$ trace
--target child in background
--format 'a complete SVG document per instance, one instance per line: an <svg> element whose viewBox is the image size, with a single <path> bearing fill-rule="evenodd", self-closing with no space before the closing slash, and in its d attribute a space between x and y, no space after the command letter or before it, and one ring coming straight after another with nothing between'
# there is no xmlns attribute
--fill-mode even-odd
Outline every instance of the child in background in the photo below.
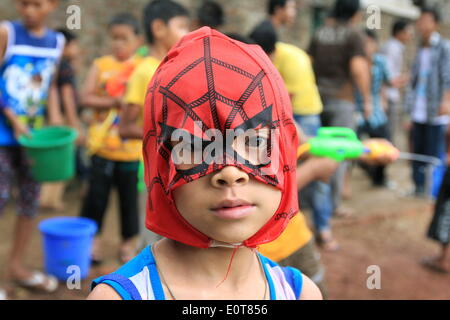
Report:
<svg viewBox="0 0 450 320"><path fill-rule="evenodd" d="M150 53L136 69L131 76L127 85L127 91L124 100L125 105L119 127L122 138L137 139L142 139L143 135L142 121L143 111L148 84L161 61L173 45L189 32L189 26L188 11L178 3L171 1L156 0L151 2L145 7L143 19L145 31ZM142 247L154 242L161 237L147 230L142 230L140 240ZM141 225L144 221L147 193L144 189L139 196L139 206L142 212L141 217Z"/></svg>
<svg viewBox="0 0 450 320"><path fill-rule="evenodd" d="M41 272L29 270L25 264L26 249L30 243L31 237L35 228L35 218L38 211L38 205L40 186L31 175L29 162L23 148L18 144L17 139L20 135L27 134L32 130L44 126L46 114L49 125L61 124L61 116L55 79L55 75L58 63L64 47L64 36L47 27L47 19L57 6L57 0L15 0L15 4L20 17L20 21L9 22L5 21L0 26L0 173L0 213L4 208L9 199L13 180L17 178L19 191L17 219L14 228L11 251L5 263L6 276L7 280L24 287L49 293L55 291L58 284L56 279Z"/></svg>
<svg viewBox="0 0 450 320"><path fill-rule="evenodd" d="M92 261L98 264L102 261L100 236L104 216L113 186L117 187L120 205L121 236L122 240L119 251L119 259L123 262L128 261L135 253L135 237L139 232L139 225L137 197L138 166L142 151L142 144L140 140L132 139L123 139L119 136L118 127L127 78L134 68L142 60L135 53L141 43L140 28L133 16L126 13L115 16L109 24L108 31L111 42L111 54L99 58L94 61L89 71L81 96L81 103L84 107L92 109L94 113L94 120L89 129L87 142L88 152L92 155L88 190L81 209L81 216L93 219L98 225L98 233L94 241L92 256Z"/></svg>
<svg viewBox="0 0 450 320"><path fill-rule="evenodd" d="M134 259L114 273L94 281L95 287L88 299L321 299L320 292L311 280L293 268L281 268L255 250L260 244L269 242L277 238L298 210L295 172L296 160L297 134L288 95L282 80L265 54L259 47L234 41L218 32L204 27L184 37L167 55L153 77L146 100L144 124L144 157L146 181L149 192L148 197L146 226L166 238L146 248ZM215 158L211 163L201 157L213 141L218 149L210 154ZM184 148L181 152L186 162L176 164L177 148ZM221 148L223 144L210 136L228 138L226 151ZM173 137L175 132L192 138L185 141ZM235 138L230 140L230 130ZM260 158L264 154L270 158Z"/></svg>
<svg viewBox="0 0 450 320"><path fill-rule="evenodd" d="M78 145L82 142L84 138L83 129L79 118L78 101L76 90L76 84L75 71L72 65L79 56L79 47L76 35L69 31L61 28L56 30L65 36L65 45L61 62L58 69L57 81L57 85L60 98L60 102L65 124L73 128L78 131L77 142ZM47 208L61 211L64 208L62 199L66 184L65 182L57 182L53 183L47 183L43 185L41 190L40 205L41 208ZM76 163L77 175L83 180L86 174L87 170L80 156L80 147L78 146L76 154Z"/></svg>
<svg viewBox="0 0 450 320"><path fill-rule="evenodd" d="M196 18L193 22L193 30L206 26L219 30L225 23L225 15L223 7L215 1L209 0L204 0L198 8L196 14Z"/></svg>

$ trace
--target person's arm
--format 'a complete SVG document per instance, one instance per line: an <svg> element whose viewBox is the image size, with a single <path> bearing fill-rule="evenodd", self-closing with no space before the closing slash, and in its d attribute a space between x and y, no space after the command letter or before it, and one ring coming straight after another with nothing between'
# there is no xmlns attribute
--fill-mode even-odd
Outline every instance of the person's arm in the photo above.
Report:
<svg viewBox="0 0 450 320"><path fill-rule="evenodd" d="M110 286L106 284L98 284L92 291L88 296L86 299L89 300L123 300L121 296Z"/></svg>
<svg viewBox="0 0 450 320"><path fill-rule="evenodd" d="M323 300L323 297L320 290L317 286L311 279L304 275L302 275L303 279L303 281L302 290L300 295L299 300Z"/></svg>
<svg viewBox="0 0 450 320"><path fill-rule="evenodd" d="M444 64L441 69L442 88L444 88L444 92L442 100L439 111L439 115L450 115L450 43L443 49L443 56L441 60Z"/></svg>
<svg viewBox="0 0 450 320"><path fill-rule="evenodd" d="M312 181L320 180L325 182L329 180L339 166L338 162L328 158L310 157L303 162L297 166L296 174L297 186L298 190L302 189Z"/></svg>
<svg viewBox="0 0 450 320"><path fill-rule="evenodd" d="M4 55L6 51L8 39L8 33L5 27L0 26L0 65L3 63Z"/></svg>
<svg viewBox="0 0 450 320"><path fill-rule="evenodd" d="M65 115L66 113L68 125L72 127L73 128L78 129L79 127L79 121L77 113L77 108L75 100L75 92L71 84L64 84L61 88L61 99L63 103L64 107Z"/></svg>
<svg viewBox="0 0 450 320"><path fill-rule="evenodd" d="M121 119L119 123L119 133L122 138L127 139L143 139L143 127L138 125L138 120L142 112L142 106L135 104L126 104L121 114Z"/></svg>
<svg viewBox="0 0 450 320"><path fill-rule="evenodd" d="M62 85L61 90L61 99L63 103L65 113L67 120L68 125L74 129L78 131L77 144L83 143L84 137L81 125L80 120L77 113L77 106L75 98L75 91L72 85L68 83Z"/></svg>
<svg viewBox="0 0 450 320"><path fill-rule="evenodd" d="M450 89L444 93L442 102L440 106L439 113L439 115L450 115Z"/></svg>
<svg viewBox="0 0 450 320"><path fill-rule="evenodd" d="M101 96L96 93L98 86L98 76L99 70L94 63L90 68L84 85L81 91L81 106L94 109L102 109L107 110L115 107L119 108L121 104L121 99L107 96Z"/></svg>
<svg viewBox="0 0 450 320"><path fill-rule="evenodd" d="M365 118L369 117L372 111L372 105L370 90L371 81L370 76L371 75L370 68L367 58L360 55L358 55L351 58L350 63L350 70L353 80L355 84L362 96L363 100L364 110L363 109Z"/></svg>
<svg viewBox="0 0 450 320"><path fill-rule="evenodd" d="M59 95L56 82L56 78L52 83L49 89L48 104L47 106L48 120L49 125L55 125L53 126L62 125L63 123L63 119L61 111L60 104Z"/></svg>
<svg viewBox="0 0 450 320"><path fill-rule="evenodd" d="M18 118L15 114L10 108L6 107L5 107L1 109L3 112L5 116L9 121L12 127L14 134L15 137L17 138L22 135L29 135L29 130L26 125L20 122Z"/></svg>

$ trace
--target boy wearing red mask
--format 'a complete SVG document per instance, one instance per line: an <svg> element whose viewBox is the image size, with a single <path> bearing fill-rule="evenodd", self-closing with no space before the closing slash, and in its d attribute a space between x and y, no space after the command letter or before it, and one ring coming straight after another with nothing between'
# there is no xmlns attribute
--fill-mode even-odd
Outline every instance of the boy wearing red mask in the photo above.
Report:
<svg viewBox="0 0 450 320"><path fill-rule="evenodd" d="M144 249L138 256L115 272L94 281L94 289L88 299L293 299L321 299L320 291L314 283L297 269L279 266L257 252L258 246L276 239L297 212L296 161L297 135L288 95L281 78L263 51L258 46L242 44L206 27L188 34L170 51L159 67L149 86L145 107L144 128L144 152L145 174L148 194L146 227L166 238Z"/></svg>

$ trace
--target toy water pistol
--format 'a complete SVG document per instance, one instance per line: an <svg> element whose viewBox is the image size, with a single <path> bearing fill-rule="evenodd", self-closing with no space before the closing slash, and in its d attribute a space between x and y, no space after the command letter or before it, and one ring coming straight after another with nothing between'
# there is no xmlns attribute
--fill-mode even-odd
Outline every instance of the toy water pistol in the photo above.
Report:
<svg viewBox="0 0 450 320"><path fill-rule="evenodd" d="M398 150L392 145L375 140L364 144L359 140L356 134L352 129L341 127L323 127L319 129L317 137L309 139L307 143L302 145L298 149L297 156L300 157L303 153L308 152L312 155L319 157L326 157L339 162L350 159L356 159L365 156L375 159L383 155L388 154L394 158L397 158Z"/></svg>
<svg viewBox="0 0 450 320"><path fill-rule="evenodd" d="M308 142L300 146L297 151L297 158L306 152L318 157L327 157L339 162L346 160L356 159L364 156L370 159L377 159L383 156L387 156L393 161L398 159L415 161L427 163L436 166L441 165L441 160L435 157L405 152L401 152L392 145L382 140L373 139L363 144L357 137L356 133L351 128L337 127L323 127L319 129L317 136L308 140Z"/></svg>

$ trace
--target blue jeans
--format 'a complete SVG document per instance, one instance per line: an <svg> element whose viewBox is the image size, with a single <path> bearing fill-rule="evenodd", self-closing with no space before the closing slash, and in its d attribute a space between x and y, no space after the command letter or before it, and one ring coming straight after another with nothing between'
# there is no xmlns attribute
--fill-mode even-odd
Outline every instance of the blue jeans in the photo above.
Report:
<svg viewBox="0 0 450 320"><path fill-rule="evenodd" d="M321 181L313 181L304 187L299 193L299 198L303 208L305 205L311 208L314 225L318 233L330 229L330 225L329 221L332 214L331 188L330 188L329 184ZM316 136L321 124L319 115L307 115L309 116L294 115L294 119L307 136L311 137Z"/></svg>
<svg viewBox="0 0 450 320"><path fill-rule="evenodd" d="M446 155L445 150L445 134L447 126L445 125L436 125L413 123L411 131L411 138L413 153L431 156L441 159L444 163L440 166L434 168L433 172L432 195L435 197L442 181L443 173L445 170L445 159ZM426 164L422 162L418 162L412 161L412 177L416 188L416 192L425 192L425 179Z"/></svg>

